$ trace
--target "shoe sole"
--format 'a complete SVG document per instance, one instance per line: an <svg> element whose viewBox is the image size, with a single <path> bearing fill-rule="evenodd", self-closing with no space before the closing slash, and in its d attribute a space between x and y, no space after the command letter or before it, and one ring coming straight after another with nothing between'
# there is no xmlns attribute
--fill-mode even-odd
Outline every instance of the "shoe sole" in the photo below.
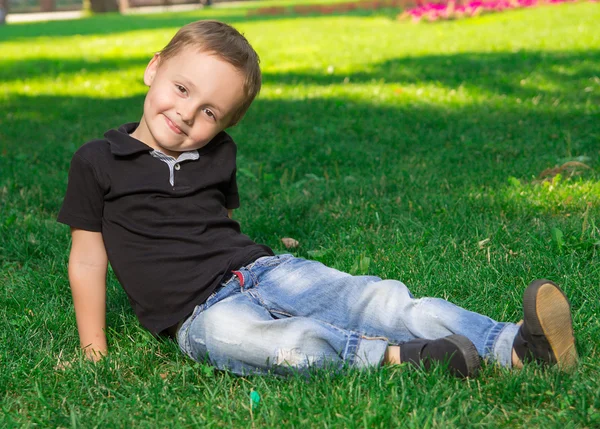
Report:
<svg viewBox="0 0 600 429"><path fill-rule="evenodd" d="M525 316L532 333L545 336L551 348L556 363L560 369L569 371L577 365L578 357L576 349L569 301L561 289L555 283L542 278L531 283L525 291L523 302ZM527 318L527 314L536 316Z"/></svg>
<svg viewBox="0 0 600 429"><path fill-rule="evenodd" d="M467 338L461 335L455 334L443 338L443 339L452 343L460 351L466 367L466 375L454 368L451 369L454 375L460 377L473 377L477 376L481 365L479 355L473 343Z"/></svg>

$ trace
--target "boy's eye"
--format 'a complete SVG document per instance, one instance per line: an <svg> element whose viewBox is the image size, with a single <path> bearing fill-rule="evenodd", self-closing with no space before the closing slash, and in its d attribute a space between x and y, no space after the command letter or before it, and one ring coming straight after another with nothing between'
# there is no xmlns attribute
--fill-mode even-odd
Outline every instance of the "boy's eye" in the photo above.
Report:
<svg viewBox="0 0 600 429"><path fill-rule="evenodd" d="M214 113L210 110L208 109L204 109L204 111L208 117L209 116L212 119L216 119L216 117Z"/></svg>
<svg viewBox="0 0 600 429"><path fill-rule="evenodd" d="M187 92L186 88L181 85L175 84L177 85L175 85L178 91L183 94L187 93Z"/></svg>

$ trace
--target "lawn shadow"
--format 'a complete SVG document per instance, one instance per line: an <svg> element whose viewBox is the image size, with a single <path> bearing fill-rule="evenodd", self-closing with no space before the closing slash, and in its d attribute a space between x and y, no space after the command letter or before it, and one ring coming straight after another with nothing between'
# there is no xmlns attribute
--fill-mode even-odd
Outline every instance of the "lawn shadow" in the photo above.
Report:
<svg viewBox="0 0 600 429"><path fill-rule="evenodd" d="M600 50L576 52L524 51L513 53L461 53L446 55L432 55L413 57L408 56L370 65L366 70L354 73L337 74L294 72L264 74L264 82L288 85L299 84L328 85L341 83L345 80L351 83L369 83L380 81L402 85L426 83L437 83L451 89L461 87L482 89L493 95L510 95L524 99L542 95L565 98L581 98L586 87L580 88L581 92L573 93L573 82L580 82L588 86L594 85L600 73ZM536 80L528 79L533 72L536 76Z"/></svg>
<svg viewBox="0 0 600 429"><path fill-rule="evenodd" d="M88 73L95 73L128 69L132 67L144 67L152 57L150 53L147 55L138 57L130 56L126 58L106 58L90 60L66 58L54 59L35 58L23 60L4 60L0 59L0 80L4 83L15 81L23 81L32 80L41 77L52 79L61 76L65 77L83 72Z"/></svg>
<svg viewBox="0 0 600 429"><path fill-rule="evenodd" d="M526 100L542 96L562 100L580 100L588 89L596 85L600 68L600 51L570 52L554 52L524 51L515 53L466 53L399 58L369 65L367 70L354 73L297 72L273 73L263 72L263 82L268 85L338 85L345 82L352 84L382 82L402 85L436 84L451 89L461 88L486 92L490 95L504 95ZM61 58L55 59L0 60L0 79L4 82L32 79L42 76L51 78L84 72L89 73L127 69L133 67L144 67L150 59L150 55L137 57L96 59L92 60ZM590 92L588 96L593 104L600 104L600 96ZM573 89L578 83L580 88Z"/></svg>

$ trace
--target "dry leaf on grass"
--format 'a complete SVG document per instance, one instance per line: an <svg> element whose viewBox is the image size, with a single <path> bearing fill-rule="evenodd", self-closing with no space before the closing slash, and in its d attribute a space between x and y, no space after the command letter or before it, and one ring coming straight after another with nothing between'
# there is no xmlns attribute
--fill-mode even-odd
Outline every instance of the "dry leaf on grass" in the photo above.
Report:
<svg viewBox="0 0 600 429"><path fill-rule="evenodd" d="M68 369L72 366L72 362L67 360L63 359L63 351L61 350L57 358L57 363L54 367L55 372L56 371L63 371Z"/></svg>
<svg viewBox="0 0 600 429"><path fill-rule="evenodd" d="M59 371L63 371L69 369L72 365L72 363L67 361L61 361L59 360L57 364L54 366L54 370Z"/></svg>
<svg viewBox="0 0 600 429"><path fill-rule="evenodd" d="M578 169L590 169L592 168L581 162L575 161L570 161L565 163L559 167L549 168L544 170L539 174L538 178L542 180L550 180L557 175L562 173L566 171L572 176L578 173Z"/></svg>
<svg viewBox="0 0 600 429"><path fill-rule="evenodd" d="M292 238L288 237L285 237L281 239L282 242L287 249L295 248L299 246L299 242L296 240Z"/></svg>

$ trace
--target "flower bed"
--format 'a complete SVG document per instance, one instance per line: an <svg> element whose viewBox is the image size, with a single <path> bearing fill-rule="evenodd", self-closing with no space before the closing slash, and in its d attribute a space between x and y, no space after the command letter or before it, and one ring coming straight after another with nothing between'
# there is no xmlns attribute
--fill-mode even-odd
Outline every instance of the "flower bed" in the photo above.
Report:
<svg viewBox="0 0 600 429"><path fill-rule="evenodd" d="M433 21L454 19L477 16L483 13L499 12L505 10L532 7L544 4L554 4L572 2L577 0L487 0L483 1L479 0L475 0L464 3L461 3L451 0L446 3L423 3L413 8L407 10L398 16L399 19L412 19L413 22L418 22L422 20Z"/></svg>

